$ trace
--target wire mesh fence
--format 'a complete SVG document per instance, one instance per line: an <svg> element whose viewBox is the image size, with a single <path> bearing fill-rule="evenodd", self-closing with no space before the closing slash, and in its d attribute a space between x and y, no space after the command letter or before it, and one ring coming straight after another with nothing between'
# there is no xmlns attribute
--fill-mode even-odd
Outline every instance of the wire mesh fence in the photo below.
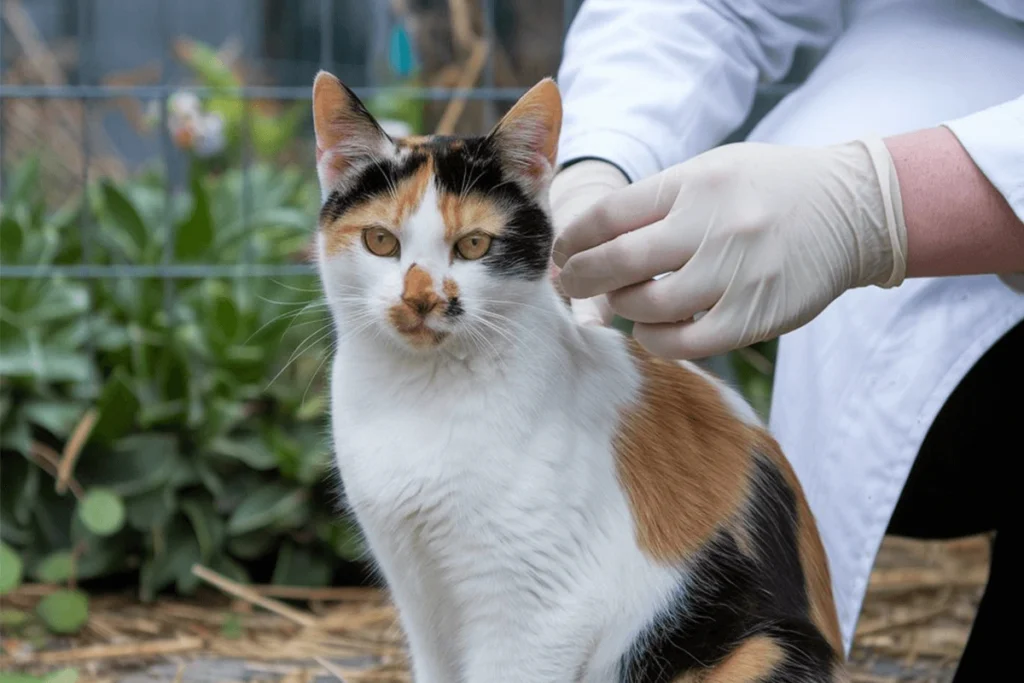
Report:
<svg viewBox="0 0 1024 683"><path fill-rule="evenodd" d="M200 1L144 0L149 22L132 23L141 13L118 17L130 5L123 0L5 0L2 54L5 75L0 93L0 153L5 177L11 177L16 160L33 151L24 118L36 112L47 112L34 126L44 138L53 119L76 119L79 136L37 140L37 147L63 158L51 162L63 165L62 195L76 192L105 174L125 173L116 156L130 146L129 156L142 154L164 170L165 206L185 184L182 155L169 130L173 97L190 94L200 98L230 98L240 103L240 146L236 164L241 173L242 197L252 198L251 169L253 158L253 107L269 103L307 102L314 69L306 54L294 54L284 83L219 85L174 82L176 54L186 49L181 37L202 32L203 12L218 14ZM474 128L484 129L495 121L500 110L518 98L533 81L513 72L498 76L498 59L514 63L522 57L506 46L534 26L521 27L523 14L537 14L534 23L547 22L547 48L531 67L535 74L556 72L561 41L578 9L579 0L555 3L441 0L415 3L338 0L295 1L288 8L314 27L310 42L318 44L317 69L338 70L338 34L378 33L388 37L363 41L362 77L353 89L362 99L399 98L417 105L473 102L480 105ZM79 264L4 263L0 278L134 278L259 277L308 273L309 264L260 264L243 261L232 265L178 262L173 251L174 229L168 224L160 263L97 263L98 249L86 249ZM447 45L440 59L450 55L454 63L442 64L412 85L404 83L400 40L395 32L414 24L451 22L448 32L423 28L419 34L421 52L439 51L425 41L432 37ZM221 35L222 51L234 50L241 58L262 56L255 22L272 20L273 0L239 0L225 3L219 14L249 19L233 34ZM100 149L99 141L111 127L138 127L138 110L159 112L145 144L129 144L121 133L121 145ZM430 84L445 81L441 72L473 70L470 65L458 65L459 41L465 48L480 40L486 56L469 80L449 87ZM113 56L106 41L117 32L137 32L150 49L144 51L149 64L129 64L133 56ZM61 31L41 33L36 22L47 17L48 12L60 14ZM310 145L308 120L295 130L295 149ZM786 86L762 87L761 100L771 100L786 91ZM74 54L69 74L61 67L61 49L70 49ZM84 243L93 243L86 214L78 227ZM157 75L157 83L131 83L147 69ZM134 110L136 114L110 115L112 102L124 112ZM99 156L115 155L113 163L98 164ZM383 59L389 62L384 71L372 67ZM246 222L253 217L243 206ZM5 196L10 182L0 186Z"/></svg>

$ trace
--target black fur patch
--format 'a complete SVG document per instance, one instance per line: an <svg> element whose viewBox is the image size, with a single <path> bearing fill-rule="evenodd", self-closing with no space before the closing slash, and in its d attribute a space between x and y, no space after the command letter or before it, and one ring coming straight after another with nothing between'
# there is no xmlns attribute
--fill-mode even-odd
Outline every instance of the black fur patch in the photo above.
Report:
<svg viewBox="0 0 1024 683"><path fill-rule="evenodd" d="M486 138L470 138L464 140L462 145L453 148L437 141L432 148L435 164L436 182L440 191L458 195L480 194L506 209L511 214L502 236L494 242L482 262L494 272L506 276L530 280L536 280L546 276L553 238L553 229L546 214L541 208L504 169L493 140Z"/></svg>
<svg viewBox="0 0 1024 683"><path fill-rule="evenodd" d="M345 190L331 192L320 211L320 222L328 222L334 220L361 203L389 193L400 182L414 175L427 160L427 156L420 152L412 152L403 161L386 160L377 161L360 170L355 178L349 182Z"/></svg>
<svg viewBox="0 0 1024 683"><path fill-rule="evenodd" d="M688 671L716 665L747 638L761 634L773 638L786 655L767 683L813 683L829 681L835 659L828 642L811 621L799 553L795 497L780 473L765 458L757 457L754 477L757 487L748 514L748 527L755 546L755 558L744 554L730 532L719 533L696 557L676 603L653 623L621 663L620 681L632 683L667 683Z"/></svg>
<svg viewBox="0 0 1024 683"><path fill-rule="evenodd" d="M463 314L465 310L458 297L453 297L448 302L445 315L449 317L457 317Z"/></svg>

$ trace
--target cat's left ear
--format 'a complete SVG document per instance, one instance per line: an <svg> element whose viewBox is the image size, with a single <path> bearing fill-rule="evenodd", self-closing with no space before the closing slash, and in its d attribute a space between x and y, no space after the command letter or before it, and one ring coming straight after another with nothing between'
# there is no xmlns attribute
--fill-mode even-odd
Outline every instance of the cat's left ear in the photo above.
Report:
<svg viewBox="0 0 1024 683"><path fill-rule="evenodd" d="M318 176L325 195L343 183L346 176L356 167L366 162L387 156L394 152L394 143L356 95L335 76L325 71L319 71L314 82L312 99Z"/></svg>
<svg viewBox="0 0 1024 683"><path fill-rule="evenodd" d="M536 193L544 189L551 180L555 166L562 119L562 105L560 93L553 79L545 78L523 95L498 123L489 135L494 142L506 170L521 181L527 188Z"/></svg>

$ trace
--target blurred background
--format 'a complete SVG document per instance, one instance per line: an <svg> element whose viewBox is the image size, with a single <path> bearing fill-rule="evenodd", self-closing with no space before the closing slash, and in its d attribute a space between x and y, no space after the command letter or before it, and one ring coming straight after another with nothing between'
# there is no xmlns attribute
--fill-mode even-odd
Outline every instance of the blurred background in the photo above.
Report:
<svg viewBox="0 0 1024 683"><path fill-rule="evenodd" d="M346 680L406 680L392 614L372 585L358 542L337 509L337 485L330 467L324 386L332 333L308 254L320 198L313 163L310 87L317 69L329 69L354 89L394 133L478 133L487 130L531 84L557 72L563 39L580 0L3 0L0 15L0 368L0 626L4 630L0 669L42 674L68 665L77 676L115 677L186 652L256 663L290 657L316 669L313 657L346 657ZM870 676L941 675L958 651L984 569L974 545L887 548L890 576L857 652ZM760 412L768 414L774 349L770 342L707 361L710 367L740 387ZM785 83L762 87L748 120L729 140L738 139L804 76L800 59ZM252 674L214 668L224 680ZM914 626L932 627L927 645Z"/></svg>

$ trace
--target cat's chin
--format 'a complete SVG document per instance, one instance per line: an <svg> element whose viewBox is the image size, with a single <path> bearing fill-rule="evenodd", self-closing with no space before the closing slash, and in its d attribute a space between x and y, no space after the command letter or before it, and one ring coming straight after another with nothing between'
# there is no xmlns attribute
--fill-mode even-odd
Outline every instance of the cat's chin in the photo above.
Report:
<svg viewBox="0 0 1024 683"><path fill-rule="evenodd" d="M445 347L452 336L449 331L435 329L423 321L412 324L391 324L389 330L390 336L403 348L409 351L421 353L429 353Z"/></svg>
<svg viewBox="0 0 1024 683"><path fill-rule="evenodd" d="M415 351L428 351L441 348L450 337L450 333L443 331L434 330L424 325L420 325L412 329L402 330L398 330L398 336L405 345Z"/></svg>

